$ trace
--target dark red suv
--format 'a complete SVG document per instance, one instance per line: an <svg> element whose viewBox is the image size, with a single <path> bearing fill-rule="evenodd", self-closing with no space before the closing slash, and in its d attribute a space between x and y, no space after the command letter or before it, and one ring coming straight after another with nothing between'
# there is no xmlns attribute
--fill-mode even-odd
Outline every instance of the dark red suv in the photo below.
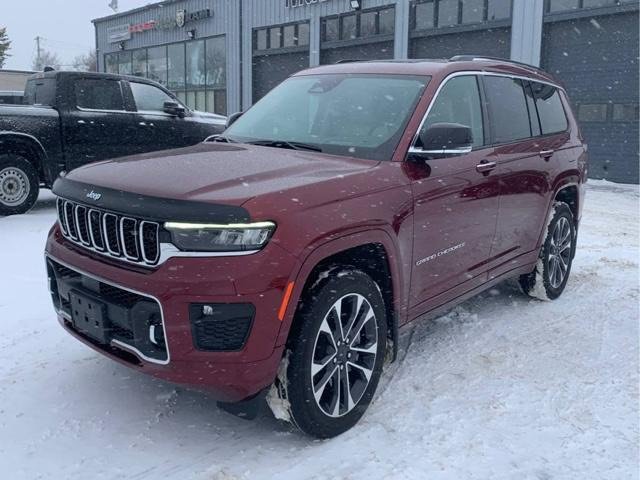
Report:
<svg viewBox="0 0 640 480"><path fill-rule="evenodd" d="M356 424L372 400L385 360L393 360L402 329L421 316L441 311L507 278L518 277L525 293L544 299L558 298L566 285L574 255L587 171L586 148L564 90L550 76L533 67L497 59L457 57L450 60L348 63L311 69L291 77L231 124L222 137L193 147L107 161L79 168L55 181L59 220L52 230L45 249L53 302L64 329L96 350L139 370L173 382L211 391L214 398L229 403L265 396L274 413L312 435L331 438Z"/></svg>

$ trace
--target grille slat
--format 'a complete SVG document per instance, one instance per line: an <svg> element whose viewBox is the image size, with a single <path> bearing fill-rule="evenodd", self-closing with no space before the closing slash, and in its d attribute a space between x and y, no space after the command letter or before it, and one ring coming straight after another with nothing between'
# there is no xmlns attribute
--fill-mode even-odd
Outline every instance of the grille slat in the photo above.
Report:
<svg viewBox="0 0 640 480"><path fill-rule="evenodd" d="M66 200L58 199L57 204L58 217L62 233L64 237L85 248L107 256L142 265L156 265L159 260L159 223L147 221L92 208Z"/></svg>

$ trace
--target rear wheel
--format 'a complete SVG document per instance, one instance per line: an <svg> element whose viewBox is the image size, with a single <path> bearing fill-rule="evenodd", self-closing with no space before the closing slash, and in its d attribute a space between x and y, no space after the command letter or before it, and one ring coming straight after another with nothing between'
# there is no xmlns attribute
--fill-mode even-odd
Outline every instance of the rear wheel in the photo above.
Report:
<svg viewBox="0 0 640 480"><path fill-rule="evenodd" d="M373 397L381 374L386 348L387 325L384 304L380 291L371 278L363 272L352 270L331 272L326 280L306 294L296 319L296 327L292 332L288 367L286 371L285 394L289 404L289 413L294 424L307 434L321 438L335 437L355 425L365 412Z"/></svg>
<svg viewBox="0 0 640 480"><path fill-rule="evenodd" d="M556 202L554 206L553 215L547 229L545 240L542 247L536 269L531 273L520 277L520 285L524 292L530 296L544 300L553 300L559 297L565 288L569 277L575 252L576 236L575 225L572 211L566 203Z"/></svg>
<svg viewBox="0 0 640 480"><path fill-rule="evenodd" d="M0 215L12 215L25 213L30 210L35 203L37 199L39 191L39 184L37 171L34 167L26 158L19 155L11 154L0 155Z"/></svg>

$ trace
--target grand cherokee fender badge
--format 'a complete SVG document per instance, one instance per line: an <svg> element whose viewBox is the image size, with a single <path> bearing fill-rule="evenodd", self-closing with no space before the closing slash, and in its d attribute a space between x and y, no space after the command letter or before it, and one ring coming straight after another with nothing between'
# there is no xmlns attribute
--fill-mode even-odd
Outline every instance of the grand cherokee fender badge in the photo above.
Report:
<svg viewBox="0 0 640 480"><path fill-rule="evenodd" d="M102 197L102 194L96 192L92 190L90 192L86 194L86 197L92 200L97 201Z"/></svg>
<svg viewBox="0 0 640 480"><path fill-rule="evenodd" d="M416 262L416 266L422 265L437 258L442 256L447 255L466 246L466 241L461 243L453 246L440 251L429 256L419 260Z"/></svg>

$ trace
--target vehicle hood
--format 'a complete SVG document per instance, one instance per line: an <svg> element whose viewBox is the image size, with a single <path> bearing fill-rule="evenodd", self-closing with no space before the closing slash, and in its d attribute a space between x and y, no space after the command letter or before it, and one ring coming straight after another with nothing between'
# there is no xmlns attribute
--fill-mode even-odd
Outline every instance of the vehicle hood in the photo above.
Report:
<svg viewBox="0 0 640 480"><path fill-rule="evenodd" d="M225 126L227 121L227 117L217 114L199 111L191 111L191 115L201 121L205 121L213 124Z"/></svg>
<svg viewBox="0 0 640 480"><path fill-rule="evenodd" d="M379 162L300 151L240 144L229 144L209 142L186 148L151 153L94 163L79 168L66 175L67 179L86 184L91 188L103 187L120 191L163 198L239 206L256 197L267 196L274 201L274 197L284 196L291 197L293 193L306 197L306 204L322 201L323 195L317 195L321 184L331 184L333 192L347 191L354 192L353 176L374 168ZM364 184L368 183L363 179L355 183Z"/></svg>

